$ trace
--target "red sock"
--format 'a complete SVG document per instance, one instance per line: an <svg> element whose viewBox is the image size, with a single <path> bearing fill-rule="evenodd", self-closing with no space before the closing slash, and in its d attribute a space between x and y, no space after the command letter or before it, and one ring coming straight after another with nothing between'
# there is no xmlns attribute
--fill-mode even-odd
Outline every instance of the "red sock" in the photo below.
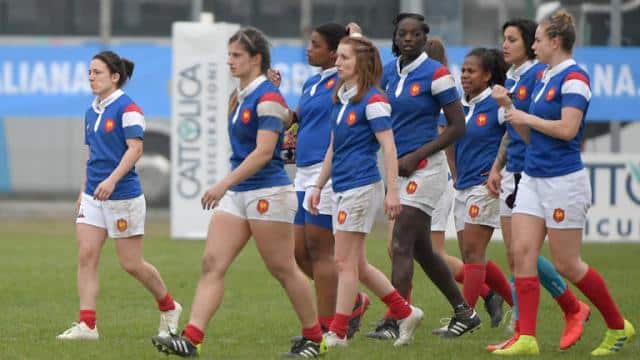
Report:
<svg viewBox="0 0 640 360"><path fill-rule="evenodd" d="M79 322L84 322L90 329L94 329L96 325L96 311L94 310L80 310L79 315Z"/></svg>
<svg viewBox="0 0 640 360"><path fill-rule="evenodd" d="M336 334L340 339L345 338L347 329L349 324L350 314L346 314L336 313L332 322L329 329Z"/></svg>
<svg viewBox="0 0 640 360"><path fill-rule="evenodd" d="M535 336L540 293L540 286L539 279L536 275L535 277L516 277L515 279L516 295L518 299L519 322L520 334L524 335Z"/></svg>
<svg viewBox="0 0 640 360"><path fill-rule="evenodd" d="M464 279L463 290L463 295L466 301L471 308L475 307L476 303L481 291L482 286L485 282L486 270L484 264L463 264Z"/></svg>
<svg viewBox="0 0 640 360"><path fill-rule="evenodd" d="M611 296L603 279L595 269L589 267L588 271L582 279L575 284L590 301L596 306L603 316L606 323L609 329L624 329L624 320Z"/></svg>
<svg viewBox="0 0 640 360"><path fill-rule="evenodd" d="M175 303L170 294L168 291L165 297L161 299L157 299L158 307L161 312L167 311L176 309L175 308Z"/></svg>
<svg viewBox="0 0 640 360"><path fill-rule="evenodd" d="M514 333L519 334L520 332L520 321L518 320L515 321L514 329Z"/></svg>
<svg viewBox="0 0 640 360"><path fill-rule="evenodd" d="M329 329L332 322L334 318L334 316L319 316L318 318L320 326L324 329L327 330Z"/></svg>
<svg viewBox="0 0 640 360"><path fill-rule="evenodd" d="M480 293L480 295L483 299L486 298L489 294L491 290L487 285L486 282L482 286ZM464 282L464 272L462 269L454 278L458 283L463 284Z"/></svg>
<svg viewBox="0 0 640 360"><path fill-rule="evenodd" d="M580 305L577 299L568 286L564 293L555 299L558 304L561 308L565 314L574 314L580 311Z"/></svg>
<svg viewBox="0 0 640 360"><path fill-rule="evenodd" d="M489 286L492 289L502 297L512 308L513 302L510 284L507 280L504 274L501 270L496 264L491 261L487 261L486 266L486 282Z"/></svg>
<svg viewBox="0 0 640 360"><path fill-rule="evenodd" d="M189 323L185 328L182 333L183 334L181 335L185 337L195 345L199 345L203 340L204 336L204 332L191 323Z"/></svg>
<svg viewBox="0 0 640 360"><path fill-rule="evenodd" d="M322 341L323 335L320 323L316 323L315 325L309 328L303 328L302 331L302 336L305 338L317 343L319 343Z"/></svg>
<svg viewBox="0 0 640 360"><path fill-rule="evenodd" d="M392 318L396 320L400 320L405 318L411 314L411 309L408 302L394 289L393 291L382 298L381 299L388 307L391 313Z"/></svg>

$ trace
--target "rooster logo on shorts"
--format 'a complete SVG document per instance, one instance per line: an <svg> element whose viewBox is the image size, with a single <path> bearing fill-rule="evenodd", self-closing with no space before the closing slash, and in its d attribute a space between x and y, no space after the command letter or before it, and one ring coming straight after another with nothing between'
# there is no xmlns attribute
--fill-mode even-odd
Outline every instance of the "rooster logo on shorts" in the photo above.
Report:
<svg viewBox="0 0 640 360"><path fill-rule="evenodd" d="M346 212L341 210L342 211L339 211L337 220L339 224L344 224L346 220L347 216L347 214Z"/></svg>
<svg viewBox="0 0 640 360"><path fill-rule="evenodd" d="M416 191L418 186L417 185L415 181L411 181L407 184L406 189L407 194L414 194Z"/></svg>
<svg viewBox="0 0 640 360"><path fill-rule="evenodd" d="M553 212L553 219L558 223L562 222L565 218L565 213L564 209L560 208L556 208Z"/></svg>
<svg viewBox="0 0 640 360"><path fill-rule="evenodd" d="M127 230L128 226L128 224L126 220L122 218L116 221L116 226L119 232L123 232Z"/></svg>
<svg viewBox="0 0 640 360"><path fill-rule="evenodd" d="M257 206L257 210L260 214L264 214L268 211L269 207L269 202L266 200L262 199L258 201Z"/></svg>
<svg viewBox="0 0 640 360"><path fill-rule="evenodd" d="M480 209L477 204L472 204L469 209L468 213L471 218L475 218L479 215Z"/></svg>

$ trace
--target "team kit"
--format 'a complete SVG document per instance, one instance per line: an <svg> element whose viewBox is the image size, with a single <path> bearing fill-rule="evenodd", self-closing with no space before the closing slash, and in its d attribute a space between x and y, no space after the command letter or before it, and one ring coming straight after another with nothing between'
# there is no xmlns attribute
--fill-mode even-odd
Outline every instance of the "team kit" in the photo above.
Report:
<svg viewBox="0 0 640 360"><path fill-rule="evenodd" d="M401 13L393 17L392 51L396 59L383 65L378 50L358 24L321 24L312 30L307 48L308 64L321 69L303 84L298 105L290 109L279 90L281 75L272 69L268 38L253 26L240 29L228 40L228 68L238 85L229 98L227 129L231 147L230 172L203 193L201 207L212 212L200 275L187 322L178 330L183 306L173 299L157 268L142 258L146 204L135 166L142 153L145 125L143 110L122 90L134 71L134 63L110 51L99 52L90 60L89 81L95 99L85 113L85 142L89 150L83 184L76 203L77 220L79 318L56 338L63 340L98 340L96 305L99 290L98 263L105 240L112 237L122 269L138 280L157 301L161 325L150 341L157 351L182 357L200 356L207 326L222 304L225 272L252 237L268 271L282 285L301 326L284 357L315 358L350 344L371 301L379 299L388 309L365 337L397 346L410 346L425 315L411 295L412 285L421 275L413 272L415 262L452 307L446 325L432 330L434 336L455 339L502 322L504 302L511 309L510 337L485 349L496 356L540 355L536 331L541 286L557 302L565 323L558 347L566 351L579 341L591 313L597 309L606 323L603 340L590 353L595 356L614 355L628 347L636 330L624 317L601 275L579 256L592 190L581 159L584 121L592 95L589 76L571 57L577 31L570 14L560 10L537 23L520 18L507 21L501 28L503 39L501 49L474 48L465 56L460 79L462 94L447 67L446 48L441 39L429 37L430 28L421 14ZM389 277L366 259L366 240L381 208L388 219L388 253L392 267ZM501 231L508 262L505 272L485 255L493 231ZM452 210L461 257L448 254L444 248L444 232ZM295 178L292 182L285 170L285 162L296 164ZM546 238L554 261L539 254ZM591 304L578 300L567 283L580 290ZM481 319L476 306L481 298L488 316Z"/></svg>

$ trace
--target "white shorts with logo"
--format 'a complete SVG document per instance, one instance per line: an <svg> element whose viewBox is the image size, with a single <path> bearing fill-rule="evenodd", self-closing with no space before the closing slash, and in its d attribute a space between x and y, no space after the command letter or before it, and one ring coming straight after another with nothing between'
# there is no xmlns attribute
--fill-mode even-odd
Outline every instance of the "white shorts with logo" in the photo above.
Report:
<svg viewBox="0 0 640 360"><path fill-rule="evenodd" d="M286 185L239 192L229 191L224 195L219 204L213 211L222 211L246 220L259 220L292 223L294 219L297 208L297 199L293 185Z"/></svg>
<svg viewBox="0 0 640 360"><path fill-rule="evenodd" d="M547 178L539 178L531 177L523 173L519 186L517 200L513 212L531 215L544 219L546 227L560 229L580 229L585 227L587 211L591 205L591 189L590 182L587 172L583 169L566 175Z"/></svg>
<svg viewBox="0 0 640 360"><path fill-rule="evenodd" d="M445 189L436 207L433 212L432 216L431 227L430 231L446 231L447 225L454 201L455 190L454 190L452 181L448 181Z"/></svg>
<svg viewBox="0 0 640 360"><path fill-rule="evenodd" d="M369 233L375 221L376 216L379 209L383 204L384 198L384 186L381 180L375 183L355 188L341 192L334 193L333 202L333 210L332 219L334 232L341 231Z"/></svg>
<svg viewBox="0 0 640 360"><path fill-rule="evenodd" d="M498 228L500 227L499 216L499 204L500 200L491 196L485 185L475 185L470 188L462 190L456 190L454 209L454 215L456 231L458 232L464 229L465 223L483 225Z"/></svg>
<svg viewBox="0 0 640 360"><path fill-rule="evenodd" d="M447 185L447 178L448 170L445 156L443 151L440 151L427 158L427 163L425 167L417 170L409 177L399 177L399 194L401 204L413 207L421 210L431 217Z"/></svg>
<svg viewBox="0 0 640 360"><path fill-rule="evenodd" d="M309 211L307 204L308 202L308 191L313 188L317 182L322 167L322 163L315 164L305 167L300 167L296 168L296 174L294 182L296 191L305 191L305 197L303 203L303 208L307 211ZM319 213L322 215L332 215L332 206L333 192L331 179L325 185L321 191L320 202L318 206Z"/></svg>
<svg viewBox="0 0 640 360"><path fill-rule="evenodd" d="M500 217L511 217L512 213L512 209L506 204L507 197L515 191L515 180L514 173L506 171L503 171L502 175L500 197Z"/></svg>
<svg viewBox="0 0 640 360"><path fill-rule="evenodd" d="M80 206L76 221L77 224L86 224L105 229L107 230L108 236L114 239L143 235L146 213L146 203L144 195L139 196L131 199L119 200L110 200L102 201L96 200L90 195L83 193L81 199Z"/></svg>

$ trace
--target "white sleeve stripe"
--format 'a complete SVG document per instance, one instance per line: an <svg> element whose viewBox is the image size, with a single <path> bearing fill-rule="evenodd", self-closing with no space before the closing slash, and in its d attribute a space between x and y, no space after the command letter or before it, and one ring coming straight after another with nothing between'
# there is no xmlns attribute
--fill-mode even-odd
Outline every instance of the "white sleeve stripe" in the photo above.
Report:
<svg viewBox="0 0 640 360"><path fill-rule="evenodd" d="M367 105L365 110L366 114L366 119L371 120L380 117L389 117L391 113L391 107L389 103L383 102L376 102L368 104Z"/></svg>
<svg viewBox="0 0 640 360"><path fill-rule="evenodd" d="M452 75L448 74L448 75L443 76L431 82L431 91L433 95L436 95L440 93L455 87L455 83L454 79Z"/></svg>
<svg viewBox="0 0 640 360"><path fill-rule="evenodd" d="M256 113L258 117L265 116L271 116L276 117L284 121L288 115L288 109L283 106L279 103L275 101L263 101L258 104Z"/></svg>
<svg viewBox="0 0 640 360"><path fill-rule="evenodd" d="M577 94L583 96L588 102L591 98L592 94L590 89L588 85L583 81L576 79L566 81L562 86L561 91L562 94Z"/></svg>
<svg viewBox="0 0 640 360"><path fill-rule="evenodd" d="M143 131L145 128L145 123L144 116L138 112L127 112L123 114L122 121L123 127L138 126L142 127Z"/></svg>

